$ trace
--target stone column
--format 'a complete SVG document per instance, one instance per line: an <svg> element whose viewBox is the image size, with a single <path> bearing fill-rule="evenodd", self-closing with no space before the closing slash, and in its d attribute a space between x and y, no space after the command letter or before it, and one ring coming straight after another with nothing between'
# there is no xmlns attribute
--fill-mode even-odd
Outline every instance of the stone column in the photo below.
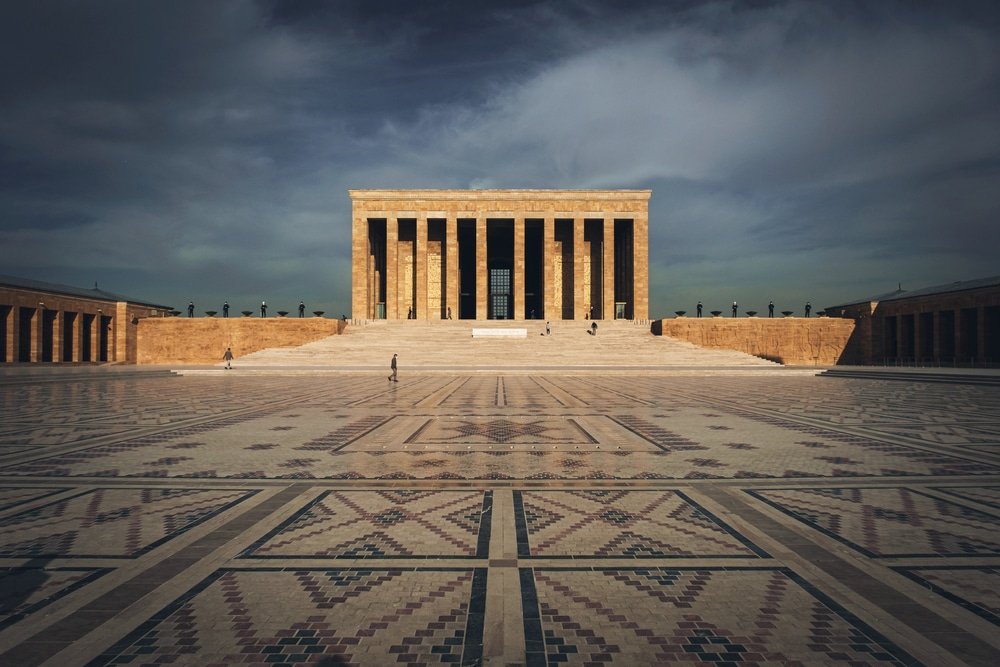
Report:
<svg viewBox="0 0 1000 667"><path fill-rule="evenodd" d="M387 215L386 224L386 320L394 320L398 318L398 217Z"/></svg>
<svg viewBox="0 0 1000 667"><path fill-rule="evenodd" d="M633 316L635 320L648 320L648 284L649 280L648 271L648 214L644 212L634 218L633 231L633 279L634 283L633 290L634 299Z"/></svg>
<svg viewBox="0 0 1000 667"><path fill-rule="evenodd" d="M459 269L457 223L457 217L449 216L446 221L445 261L446 269L446 276L445 313L449 307L452 313L452 317L457 319L459 315Z"/></svg>
<svg viewBox="0 0 1000 667"><path fill-rule="evenodd" d="M367 220L355 210L352 225L352 319L367 319L369 307L367 292L369 288L368 233L368 225Z"/></svg>
<svg viewBox="0 0 1000 667"><path fill-rule="evenodd" d="M82 361L83 329L82 325L83 317L83 312L76 312L73 321L73 326L72 335L73 339L72 350L72 362L78 362Z"/></svg>
<svg viewBox="0 0 1000 667"><path fill-rule="evenodd" d="M100 363L100 343L101 321L103 313L100 310L94 315L91 326L91 335L90 346L91 350L90 359L92 363Z"/></svg>
<svg viewBox="0 0 1000 667"><path fill-rule="evenodd" d="M941 324L940 311L933 311L932 330L932 358L936 361L940 361L941 353L941 341L940 328Z"/></svg>
<svg viewBox="0 0 1000 667"><path fill-rule="evenodd" d="M416 222L416 252L415 285L416 319L429 320L427 301L427 253L428 225L426 213L419 212Z"/></svg>
<svg viewBox="0 0 1000 667"><path fill-rule="evenodd" d="M15 303L11 308L7 319L6 328L6 360L9 362L18 362L20 351L18 336L20 331L20 307Z"/></svg>
<svg viewBox="0 0 1000 667"><path fill-rule="evenodd" d="M52 359L53 363L58 363L62 362L63 344L63 327L64 311L57 311L52 324L53 328L52 335Z"/></svg>
<svg viewBox="0 0 1000 667"><path fill-rule="evenodd" d="M43 359L42 352L43 333L42 333L45 308L38 307L34 309L34 314L30 332L31 339L30 362L39 362Z"/></svg>
<svg viewBox="0 0 1000 667"><path fill-rule="evenodd" d="M573 318L577 320L583 320L587 311L586 296L584 292L584 254L585 250L584 239L584 233L585 219L576 213L573 222L573 293L574 297Z"/></svg>
<svg viewBox="0 0 1000 667"><path fill-rule="evenodd" d="M525 226L526 222L524 217L516 217L514 221L514 256L513 260L514 304L513 320L525 320Z"/></svg>
<svg viewBox="0 0 1000 667"><path fill-rule="evenodd" d="M554 234L555 226L553 216L545 216L543 222L543 237L542 241L543 255L543 307L544 311L543 316L546 320L556 319L554 311L554 263L553 259L554 251Z"/></svg>
<svg viewBox="0 0 1000 667"><path fill-rule="evenodd" d="M614 320L614 293L614 235L615 221L613 217L605 217L603 222L602 273L602 319L607 320Z"/></svg>
<svg viewBox="0 0 1000 667"><path fill-rule="evenodd" d="M488 320L487 302L488 296L487 230L487 218L481 217L476 219L476 320Z"/></svg>

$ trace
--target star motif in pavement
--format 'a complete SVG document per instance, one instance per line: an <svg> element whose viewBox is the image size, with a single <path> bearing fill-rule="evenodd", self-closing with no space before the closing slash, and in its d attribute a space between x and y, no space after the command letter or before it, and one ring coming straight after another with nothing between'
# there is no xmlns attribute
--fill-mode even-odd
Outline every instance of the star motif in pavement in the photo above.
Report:
<svg viewBox="0 0 1000 667"><path fill-rule="evenodd" d="M521 423L513 422L506 419L498 419L480 423L468 421L462 422L452 428L459 434L456 438L464 437L471 438L482 438L492 442L501 444L527 437L540 436L550 429L542 425L540 421Z"/></svg>

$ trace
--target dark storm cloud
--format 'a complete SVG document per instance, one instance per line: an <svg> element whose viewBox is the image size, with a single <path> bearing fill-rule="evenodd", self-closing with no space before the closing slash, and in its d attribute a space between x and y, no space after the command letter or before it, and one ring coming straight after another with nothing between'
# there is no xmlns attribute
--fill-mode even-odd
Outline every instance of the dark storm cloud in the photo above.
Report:
<svg viewBox="0 0 1000 667"><path fill-rule="evenodd" d="M0 15L0 256L5 272L84 285L99 277L105 287L172 304L300 300L337 313L349 309L349 187L651 187L653 313L662 314L696 301L834 302L885 290L901 280L911 287L996 273L991 249L999 242L996 184L1000 159L1000 64L996 10L986 3L722 2L718 3L600 2L296 2L48 2L4 6Z"/></svg>

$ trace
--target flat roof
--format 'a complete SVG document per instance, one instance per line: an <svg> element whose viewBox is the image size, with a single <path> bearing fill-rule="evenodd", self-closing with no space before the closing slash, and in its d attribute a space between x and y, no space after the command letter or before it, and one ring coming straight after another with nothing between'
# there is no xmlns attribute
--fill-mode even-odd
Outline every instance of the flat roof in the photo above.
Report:
<svg viewBox="0 0 1000 667"><path fill-rule="evenodd" d="M82 288L66 285L0 274L0 286L39 291L105 301L120 301L166 309L171 309L172 307L154 303L110 292L96 288Z"/></svg>
<svg viewBox="0 0 1000 667"><path fill-rule="evenodd" d="M436 200L461 199L478 200L509 200L529 198L558 200L586 198L601 199L630 199L649 200L652 189L582 189L578 190L566 189L472 189L348 189L351 199L377 199L400 200L413 199Z"/></svg>
<svg viewBox="0 0 1000 667"><path fill-rule="evenodd" d="M856 305L864 303L897 301L922 297L996 286L1000 286L1000 275L990 277L968 280L932 286L909 291L900 289L874 296L828 307L827 310Z"/></svg>

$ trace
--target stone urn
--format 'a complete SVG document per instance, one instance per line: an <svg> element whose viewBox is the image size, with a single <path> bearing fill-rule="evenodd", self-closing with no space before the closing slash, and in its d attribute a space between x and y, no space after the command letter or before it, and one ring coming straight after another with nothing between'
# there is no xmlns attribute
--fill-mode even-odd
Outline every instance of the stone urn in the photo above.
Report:
<svg viewBox="0 0 1000 667"><path fill-rule="evenodd" d="M181 315L181 311L177 310L173 310L169 311L170 315L174 317L177 317Z"/></svg>
<svg viewBox="0 0 1000 667"><path fill-rule="evenodd" d="M757 315L757 311L753 310L749 310L745 312L748 317L754 317Z"/></svg>
<svg viewBox="0 0 1000 667"><path fill-rule="evenodd" d="M826 317L827 315L826 311L822 311L822 310L817 312L817 316L820 317Z"/></svg>
<svg viewBox="0 0 1000 667"><path fill-rule="evenodd" d="M792 316L793 312L794 311L781 311L781 313L785 318Z"/></svg>
<svg viewBox="0 0 1000 667"><path fill-rule="evenodd" d="M244 317L248 317L252 316L253 312L254 311L243 310L245 311L241 311L241 313Z"/></svg>
<svg viewBox="0 0 1000 667"><path fill-rule="evenodd" d="M710 311L710 314L714 317L719 317L722 313L722 311L714 310L715 311Z"/></svg>
<svg viewBox="0 0 1000 667"><path fill-rule="evenodd" d="M206 316L210 317L214 317L217 313L217 311L211 310L207 311L205 311Z"/></svg>
<svg viewBox="0 0 1000 667"><path fill-rule="evenodd" d="M686 313L686 311L682 310L678 310L680 311L675 311L675 315L678 317L683 317Z"/></svg>
<svg viewBox="0 0 1000 667"><path fill-rule="evenodd" d="M288 315L288 311L277 311L277 315L282 318L287 316Z"/></svg>
<svg viewBox="0 0 1000 667"><path fill-rule="evenodd" d="M315 317L321 317L324 315L325 311L312 311Z"/></svg>

